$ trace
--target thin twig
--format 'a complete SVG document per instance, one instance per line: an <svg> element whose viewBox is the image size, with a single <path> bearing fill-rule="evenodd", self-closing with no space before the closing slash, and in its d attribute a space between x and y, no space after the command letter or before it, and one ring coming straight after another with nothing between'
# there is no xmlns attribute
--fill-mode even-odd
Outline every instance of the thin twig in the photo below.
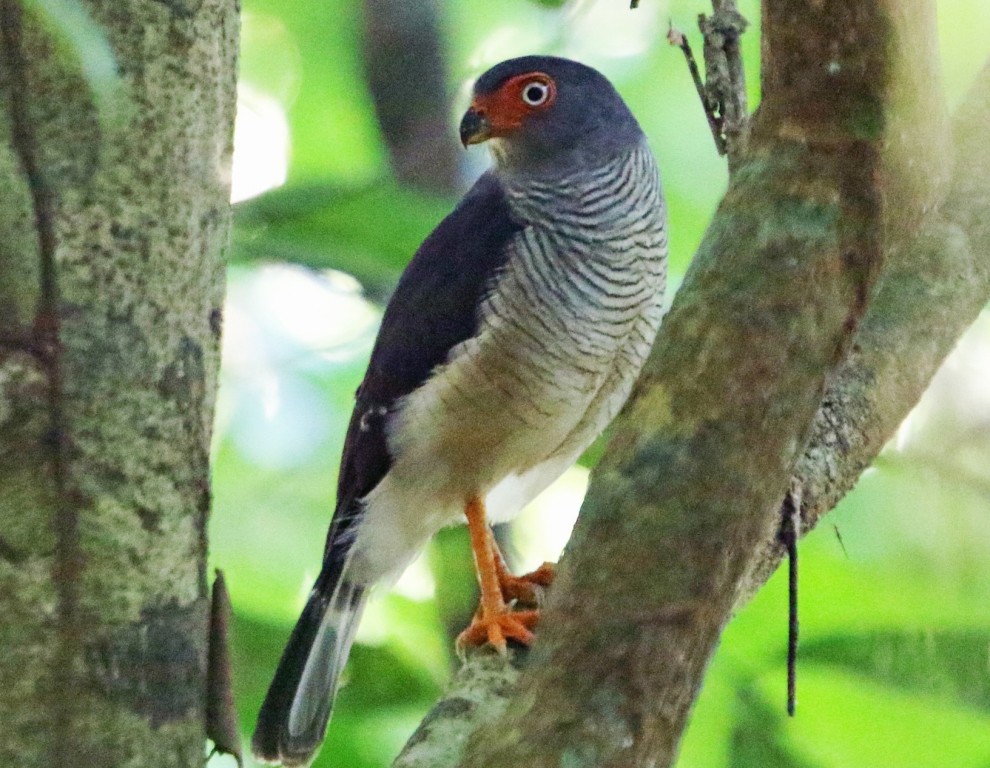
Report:
<svg viewBox="0 0 990 768"><path fill-rule="evenodd" d="M717 106L712 104L709 98L698 66L689 43L685 35L671 23L669 27L667 38L669 43L681 49L685 57L694 83L719 154L725 156L727 149L722 130L722 121L716 113Z"/></svg>
<svg viewBox="0 0 990 768"><path fill-rule="evenodd" d="M836 538L839 544L843 554L848 561L849 556L844 543L839 527L834 523L832 523L833 530Z"/></svg>

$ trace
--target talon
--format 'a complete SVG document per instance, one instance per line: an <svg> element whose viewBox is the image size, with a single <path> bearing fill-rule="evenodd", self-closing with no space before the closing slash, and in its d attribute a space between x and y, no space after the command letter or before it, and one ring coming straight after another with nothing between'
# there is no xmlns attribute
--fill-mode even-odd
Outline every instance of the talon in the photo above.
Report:
<svg viewBox="0 0 990 768"><path fill-rule="evenodd" d="M520 576L516 576L510 573L500 555L496 559L496 567L500 588L506 601L515 600L517 604L529 607L539 607L542 603L543 591L552 584L555 576L555 564L547 562L532 572Z"/></svg>
<svg viewBox="0 0 990 768"><path fill-rule="evenodd" d="M492 645L501 655L505 655L508 640L512 640L526 646L530 646L535 638L532 630L539 621L539 612L535 610L515 611L505 608L503 612L492 615L484 616L480 612L473 618L471 624L457 637L456 646L460 654L468 646Z"/></svg>
<svg viewBox="0 0 990 768"><path fill-rule="evenodd" d="M506 601L533 606L537 604L537 590L553 580L553 568L548 564L523 577L512 576L507 569L486 521L484 506L478 498L471 498L465 508L481 593L480 605L470 624L457 638L456 649L461 656L465 647L489 644L505 656L507 640L512 640L528 647L534 640L533 630L539 619L539 610L513 610Z"/></svg>

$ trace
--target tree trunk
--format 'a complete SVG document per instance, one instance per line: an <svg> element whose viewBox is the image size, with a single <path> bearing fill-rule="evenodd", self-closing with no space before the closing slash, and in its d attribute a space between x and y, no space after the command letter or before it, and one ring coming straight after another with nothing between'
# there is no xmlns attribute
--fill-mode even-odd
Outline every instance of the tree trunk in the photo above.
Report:
<svg viewBox="0 0 990 768"><path fill-rule="evenodd" d="M42 4L0 0L0 457L0 763L19 766L200 766L203 760L207 621L206 524L210 498L208 457L218 363L224 278L223 261L229 230L229 181L239 9L236 0L166 0L141 3L95 0L65 6L85 9L94 23L85 42L41 12ZM85 57L104 44L112 54L117 74L94 74Z"/></svg>
<svg viewBox="0 0 990 768"><path fill-rule="evenodd" d="M441 4L436 0L364 0L362 49L365 76L394 174L399 182L428 193L450 195L457 191L460 184L458 147L448 128L451 99L445 71L441 25Z"/></svg>

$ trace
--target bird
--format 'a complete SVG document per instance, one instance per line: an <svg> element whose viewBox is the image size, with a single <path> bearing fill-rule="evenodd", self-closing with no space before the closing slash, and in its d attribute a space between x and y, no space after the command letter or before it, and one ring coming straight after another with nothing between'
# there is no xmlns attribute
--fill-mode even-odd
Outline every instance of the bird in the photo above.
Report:
<svg viewBox="0 0 990 768"><path fill-rule="evenodd" d="M509 519L577 460L622 408L650 350L663 315L667 253L666 205L657 164L638 122L612 84L598 70L566 58L532 55L502 61L479 76L458 129L464 148L487 141L494 162L415 252L387 305L347 430L338 480L337 501L325 545L322 568L282 656L258 717L251 748L260 761L302 767L311 764L325 735L338 682L371 587L396 579L439 529L466 520L481 593L480 607L458 645L490 645L504 653L507 641L531 644L539 614L533 596L553 580L550 564L519 578L509 573L489 526Z"/></svg>

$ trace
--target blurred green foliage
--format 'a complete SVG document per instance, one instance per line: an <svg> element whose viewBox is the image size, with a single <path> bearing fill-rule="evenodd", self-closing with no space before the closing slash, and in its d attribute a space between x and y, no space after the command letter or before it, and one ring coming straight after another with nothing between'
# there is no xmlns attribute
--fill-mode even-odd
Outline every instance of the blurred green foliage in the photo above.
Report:
<svg viewBox="0 0 990 768"><path fill-rule="evenodd" d="M347 272L359 280L367 293L379 297L385 296L394 285L410 257L435 224L451 209L452 201L425 197L385 179L377 183L348 188L330 183L300 183L275 190L239 205L234 233L239 258L258 260L281 260L317 269L332 268Z"/></svg>
<svg viewBox="0 0 990 768"><path fill-rule="evenodd" d="M361 66L361 5L343 0L244 0L241 120L234 177L279 152L278 123L289 137L284 185L237 206L214 463L215 505L211 531L213 564L224 569L235 606L234 657L238 704L246 737L293 622L317 571L334 496L335 476L354 391L363 372L381 305L418 243L454 203L402 188L392 181ZM990 767L990 558L990 403L986 383L990 329L984 321L888 451L835 513L802 543L802 637L797 718L785 716L786 584L780 572L730 624L708 675L678 763L684 768L791 766L803 768ZM568 55L599 66L610 76L638 115L661 162L671 214L671 277L677 285L718 202L726 178L679 52L664 43L668 18L698 41L693 21L705 2L643 0L635 12L624 2L449 2L438 5L446 31L447 73L463 107L468 79L502 58L535 51ZM318 767L380 768L388 763L439 693L454 663L449 638L471 610L474 588L463 530L445 531L398 588L371 603L355 647ZM990 10L982 0L956 0L939 8L949 98L956 103L989 50ZM743 44L753 97L758 93L759 11L755 0L739 5L754 23ZM464 184L484 166L484 150L465 152ZM248 103L265 104L250 134Z"/></svg>

